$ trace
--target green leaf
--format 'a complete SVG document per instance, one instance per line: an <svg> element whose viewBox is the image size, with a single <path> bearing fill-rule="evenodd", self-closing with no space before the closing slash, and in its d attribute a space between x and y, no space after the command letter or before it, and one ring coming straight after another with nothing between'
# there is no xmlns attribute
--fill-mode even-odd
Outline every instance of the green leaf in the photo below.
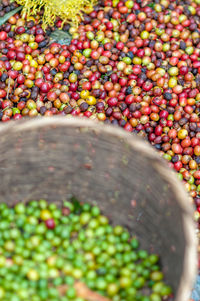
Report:
<svg viewBox="0 0 200 301"><path fill-rule="evenodd" d="M52 42L57 42L61 44L62 45L70 45L72 39L71 35L67 32L58 29L51 33L50 37L52 40Z"/></svg>
<svg viewBox="0 0 200 301"><path fill-rule="evenodd" d="M2 17L0 19L0 26L4 24L10 17L14 15L23 8L20 6L15 9L6 14Z"/></svg>
<svg viewBox="0 0 200 301"><path fill-rule="evenodd" d="M82 207L79 201L74 197L73 198L72 196L71 201L74 207L74 212L77 213L81 213L82 211Z"/></svg>
<svg viewBox="0 0 200 301"><path fill-rule="evenodd" d="M156 3L151 3L146 6L153 8L154 8L155 4Z"/></svg>

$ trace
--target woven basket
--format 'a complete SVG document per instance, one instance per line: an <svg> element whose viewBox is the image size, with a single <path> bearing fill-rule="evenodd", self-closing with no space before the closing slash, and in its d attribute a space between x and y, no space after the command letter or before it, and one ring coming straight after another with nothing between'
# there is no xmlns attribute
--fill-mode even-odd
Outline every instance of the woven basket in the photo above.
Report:
<svg viewBox="0 0 200 301"><path fill-rule="evenodd" d="M113 224L120 224L125 226L139 238L142 247L161 255L161 261L167 283L173 286L175 294L175 301L188 301L196 272L196 266L197 256L196 249L195 226L193 222L193 209L190 199L173 171L171 171L150 145L139 138L120 129L83 119L52 117L53 118L33 119L23 122L10 122L0 127L0 202L5 201L12 205L19 201L25 201L44 198L51 202L58 203L72 195L80 199L98 205L111 220Z"/></svg>

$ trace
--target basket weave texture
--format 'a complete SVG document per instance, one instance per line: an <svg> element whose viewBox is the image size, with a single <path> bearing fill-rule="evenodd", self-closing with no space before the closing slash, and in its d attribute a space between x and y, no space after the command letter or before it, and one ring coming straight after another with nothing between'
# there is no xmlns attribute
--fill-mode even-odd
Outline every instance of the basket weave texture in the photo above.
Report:
<svg viewBox="0 0 200 301"><path fill-rule="evenodd" d="M174 173L158 155L151 146L138 137L119 129L82 119L58 117L36 119L20 122L11 122L0 127L0 202L5 201L12 205L19 201L25 201L44 198L51 202L59 203L73 194L82 201L86 201L98 205L114 224L120 224L125 226L139 238L142 247L161 255L163 269L168 284L172 285L175 293L175 301L188 301L196 272L196 262L197 258L196 249L195 226L193 222L193 208L186 192Z"/></svg>

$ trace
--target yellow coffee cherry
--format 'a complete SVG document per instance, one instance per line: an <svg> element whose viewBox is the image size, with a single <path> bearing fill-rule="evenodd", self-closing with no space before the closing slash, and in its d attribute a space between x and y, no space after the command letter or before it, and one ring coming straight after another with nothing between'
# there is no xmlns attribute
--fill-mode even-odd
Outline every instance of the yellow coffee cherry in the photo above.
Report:
<svg viewBox="0 0 200 301"><path fill-rule="evenodd" d="M95 105L96 103L97 102L95 97L93 96L88 96L86 100L87 104L90 105Z"/></svg>

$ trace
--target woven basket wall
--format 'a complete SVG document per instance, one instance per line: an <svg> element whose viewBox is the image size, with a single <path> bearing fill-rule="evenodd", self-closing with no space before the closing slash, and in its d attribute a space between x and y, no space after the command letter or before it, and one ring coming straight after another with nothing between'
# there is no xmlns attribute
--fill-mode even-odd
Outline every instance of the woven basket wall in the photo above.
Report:
<svg viewBox="0 0 200 301"><path fill-rule="evenodd" d="M136 234L141 242L141 246L152 252L156 252L161 255L163 268L168 284L172 285L176 296L175 301L188 301L196 272L196 250L195 227L193 220L193 208L182 184L178 181L175 173L168 168L166 164L153 149L150 145L139 138L120 129L102 125L88 120L60 117L35 119L24 122L10 122L0 127L0 201L6 201L11 205L17 202L43 198L49 201L58 203L72 194L81 200L97 204L114 224L121 224L127 227L131 232Z"/></svg>

